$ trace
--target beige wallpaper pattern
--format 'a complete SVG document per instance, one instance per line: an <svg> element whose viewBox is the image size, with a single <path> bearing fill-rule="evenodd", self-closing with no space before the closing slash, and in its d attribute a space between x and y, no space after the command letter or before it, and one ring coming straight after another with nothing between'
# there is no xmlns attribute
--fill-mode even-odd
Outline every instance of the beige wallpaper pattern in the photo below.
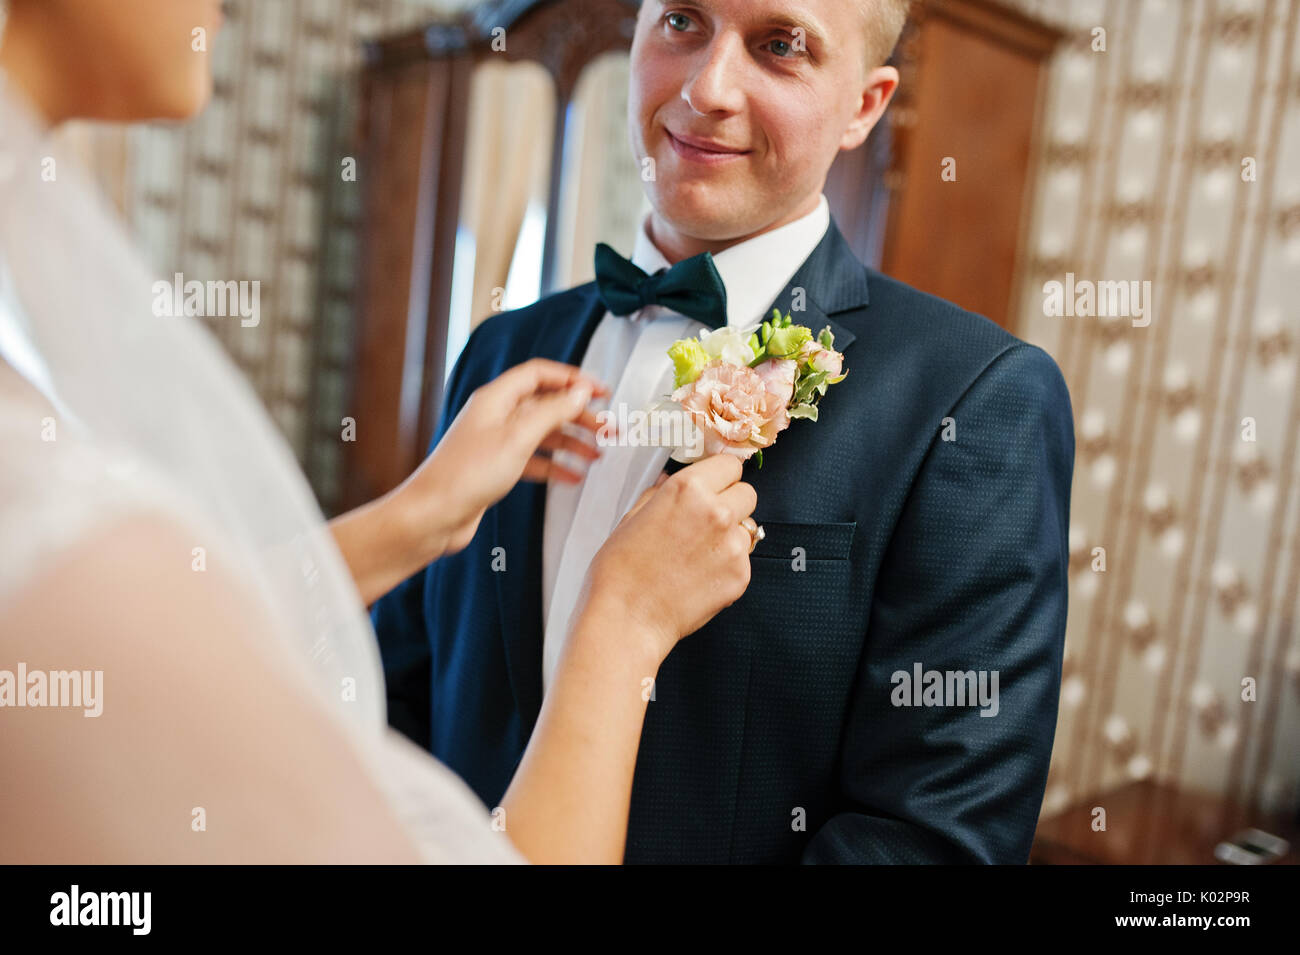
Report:
<svg viewBox="0 0 1300 955"><path fill-rule="evenodd" d="M1052 66L1040 174L1023 269L1021 335L1051 351L1065 372L1074 404L1078 449L1072 502L1070 611L1062 705L1045 811L1049 813L1135 778L1163 778L1268 808L1295 808L1300 799L1300 654L1296 633L1300 580L1300 484L1297 480L1297 425L1300 421L1297 343L1300 326L1300 5L1294 0L1022 0L1021 6L1068 29L1070 38ZM1078 279L1151 281L1153 309L1146 328L1124 319L1046 317L1042 284L1071 272ZM1106 52L1093 50L1096 27L1106 29ZM1096 548L1104 548L1105 571L1094 570Z"/></svg>
<svg viewBox="0 0 1300 955"><path fill-rule="evenodd" d="M363 39L422 24L435 13L465 5L448 0L230 0L226 26L213 45L214 97L202 116L184 127L153 126L131 132L124 207L162 276L181 270L187 279L261 280L261 321L252 328L230 319L204 319L244 371L307 469L318 494L327 508L338 494L339 422L346 413L344 388L349 367L360 183L343 179L343 161L354 153L352 135L356 112L354 78Z"/></svg>

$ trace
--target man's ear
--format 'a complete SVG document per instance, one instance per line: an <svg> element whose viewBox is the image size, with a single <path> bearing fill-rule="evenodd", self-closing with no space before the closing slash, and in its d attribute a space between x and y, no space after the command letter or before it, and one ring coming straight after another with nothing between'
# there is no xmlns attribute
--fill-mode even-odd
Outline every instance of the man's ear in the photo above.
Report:
<svg viewBox="0 0 1300 955"><path fill-rule="evenodd" d="M898 86L900 78L897 69L891 66L881 66L870 71L866 77L858 109L842 136L840 147L841 151L851 151L862 144L887 107Z"/></svg>

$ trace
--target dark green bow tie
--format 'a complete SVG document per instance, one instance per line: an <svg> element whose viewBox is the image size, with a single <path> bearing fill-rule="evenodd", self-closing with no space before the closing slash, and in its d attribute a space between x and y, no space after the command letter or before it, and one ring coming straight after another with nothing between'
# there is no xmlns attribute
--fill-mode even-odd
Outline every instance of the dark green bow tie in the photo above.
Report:
<svg viewBox="0 0 1300 955"><path fill-rule="evenodd" d="M714 329L727 325L726 289L713 261L712 254L707 252L684 260L650 275L603 243L598 243L595 253L595 275L600 297L610 312L616 315L629 315L645 306L656 304L702 322Z"/></svg>

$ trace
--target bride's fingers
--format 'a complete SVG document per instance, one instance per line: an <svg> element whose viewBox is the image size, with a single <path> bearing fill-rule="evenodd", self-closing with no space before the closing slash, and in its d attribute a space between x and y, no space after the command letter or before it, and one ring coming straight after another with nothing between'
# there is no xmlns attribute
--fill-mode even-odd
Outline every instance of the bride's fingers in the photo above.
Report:
<svg viewBox="0 0 1300 955"><path fill-rule="evenodd" d="M697 460L681 470L677 474L687 474L700 481L706 489L719 493L739 481L742 476L743 466L740 458L727 453L719 453Z"/></svg>
<svg viewBox="0 0 1300 955"><path fill-rule="evenodd" d="M521 475L522 479L534 482L544 482L553 477L565 483L578 483L582 481L583 475L556 462L551 458L539 454L530 459Z"/></svg>
<svg viewBox="0 0 1300 955"><path fill-rule="evenodd" d="M530 448L537 448L546 437L561 426L580 417L594 394L589 382L583 380L566 390L539 395L522 403L512 416L511 428L517 440Z"/></svg>
<svg viewBox="0 0 1300 955"><path fill-rule="evenodd" d="M596 447L576 437L557 430L550 433L539 445L539 450L558 451L565 451L573 453L589 460L595 460L600 457L601 453Z"/></svg>
<svg viewBox="0 0 1300 955"><path fill-rule="evenodd" d="M643 491L637 500L625 515L620 522L628 520L640 510L650 500L661 485L667 480L669 476L666 472L662 472L652 486Z"/></svg>
<svg viewBox="0 0 1300 955"><path fill-rule="evenodd" d="M589 386L593 395L608 395L608 389L600 382L584 374L577 367L541 358L534 358L509 369L487 386L507 402L517 403L533 396L565 391L583 384Z"/></svg>
<svg viewBox="0 0 1300 955"><path fill-rule="evenodd" d="M600 419L597 413L588 408L569 423L580 427L595 433L599 431L606 426ZM613 423L609 425L611 434L615 429ZM600 395L593 394L593 398Z"/></svg>
<svg viewBox="0 0 1300 955"><path fill-rule="evenodd" d="M737 482L718 494L718 501L734 515L736 521L741 522L750 516L756 507L757 501L756 492L752 485L745 482Z"/></svg>

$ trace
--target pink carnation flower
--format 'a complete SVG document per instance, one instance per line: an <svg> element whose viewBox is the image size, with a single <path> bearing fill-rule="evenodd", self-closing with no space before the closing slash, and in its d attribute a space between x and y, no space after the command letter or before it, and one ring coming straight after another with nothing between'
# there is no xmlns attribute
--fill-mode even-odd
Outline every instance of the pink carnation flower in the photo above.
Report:
<svg viewBox="0 0 1300 955"><path fill-rule="evenodd" d="M788 405L792 397L798 366L797 361L772 359L752 368L716 360L706 364L697 380L674 391L671 398L682 405L704 435L704 454L729 453L746 460L757 451L773 444L777 434L789 425Z"/></svg>

